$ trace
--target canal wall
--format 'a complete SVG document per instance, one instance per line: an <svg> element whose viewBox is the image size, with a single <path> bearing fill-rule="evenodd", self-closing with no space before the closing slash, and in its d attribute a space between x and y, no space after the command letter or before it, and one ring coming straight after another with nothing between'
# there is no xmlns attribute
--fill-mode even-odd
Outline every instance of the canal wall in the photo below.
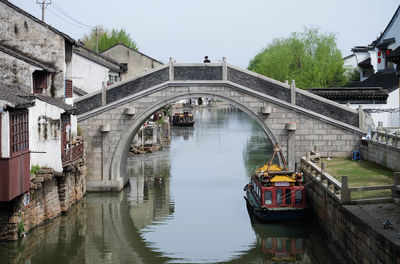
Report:
<svg viewBox="0 0 400 264"><path fill-rule="evenodd" d="M304 168L302 163L302 169L307 185L306 191L308 204L313 218L321 225L328 237L344 256L352 263L395 263L400 264L400 247L398 242L396 242L392 230L383 229L383 224L372 219L367 213L356 205L344 205L334 192L330 191L321 181L316 180L312 175L314 172Z"/></svg>
<svg viewBox="0 0 400 264"><path fill-rule="evenodd" d="M363 140L360 149L362 158L368 161L376 163L382 166L390 169L396 171L400 171L400 131L395 134L388 133L383 131L372 131L370 140Z"/></svg>
<svg viewBox="0 0 400 264"><path fill-rule="evenodd" d="M73 204L82 199L86 192L86 179L85 168L83 160L78 161L66 168L60 173L53 171L53 169L39 169L36 173L31 175L30 191L8 202L4 202L0 203L0 240L16 240L20 237L25 236L31 229L36 227L43 223L52 219L69 210Z"/></svg>

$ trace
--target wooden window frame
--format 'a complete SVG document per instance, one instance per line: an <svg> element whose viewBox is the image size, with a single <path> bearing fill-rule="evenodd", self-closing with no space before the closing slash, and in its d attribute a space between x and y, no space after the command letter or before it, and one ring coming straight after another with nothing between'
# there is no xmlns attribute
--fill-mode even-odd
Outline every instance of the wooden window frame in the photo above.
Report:
<svg viewBox="0 0 400 264"><path fill-rule="evenodd" d="M29 113L27 108L22 110L18 110L10 111L10 157L16 156L25 153L29 151Z"/></svg>
<svg viewBox="0 0 400 264"><path fill-rule="evenodd" d="M65 82L65 98L73 98L73 83L72 79L66 79Z"/></svg>

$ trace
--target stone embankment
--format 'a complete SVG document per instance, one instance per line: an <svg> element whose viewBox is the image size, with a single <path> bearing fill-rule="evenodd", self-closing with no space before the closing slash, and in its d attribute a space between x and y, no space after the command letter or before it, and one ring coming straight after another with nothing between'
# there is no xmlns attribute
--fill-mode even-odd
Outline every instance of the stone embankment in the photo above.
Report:
<svg viewBox="0 0 400 264"><path fill-rule="evenodd" d="M338 182L307 158L303 157L301 160L301 169L304 174L307 185L306 193L308 203L312 212L313 217L323 228L328 236L336 246L341 254L350 261L348 263L359 263L370 264L374 263L400 264L400 241L399 237L400 231L395 223L388 228L384 223L388 215L387 208L390 208L390 215L398 213L397 218L400 216L398 206L394 202L381 204L359 205L353 205L347 204L346 194L343 189L343 183ZM396 189L393 187L393 199L397 196Z"/></svg>
<svg viewBox="0 0 400 264"><path fill-rule="evenodd" d="M73 204L82 199L86 192L86 179L84 161L81 159L64 169L62 173L56 172L51 169L44 168L31 175L30 191L8 202L4 202L0 203L0 240L16 240L20 237L24 237L30 230L45 222L50 220L69 210Z"/></svg>

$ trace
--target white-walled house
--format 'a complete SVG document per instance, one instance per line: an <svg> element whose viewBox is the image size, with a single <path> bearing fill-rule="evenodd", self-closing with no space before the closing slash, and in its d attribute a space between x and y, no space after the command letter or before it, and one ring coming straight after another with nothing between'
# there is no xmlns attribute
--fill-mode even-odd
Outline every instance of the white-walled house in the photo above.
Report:
<svg viewBox="0 0 400 264"><path fill-rule="evenodd" d="M77 131L77 123L72 100L72 51L75 40L5 0L0 0L0 18L2 22L0 29L0 170L0 201L8 201L29 190L30 170L33 165L51 168L58 172L62 172L76 159L83 156L83 141L78 141L76 137Z"/></svg>
<svg viewBox="0 0 400 264"><path fill-rule="evenodd" d="M346 104L353 108L358 108L358 104L362 104L363 108L372 118L376 126L381 121L385 127L400 127L400 116L399 109L400 103L399 86L400 64L400 6L399 6L385 29L378 39L366 46L355 46L352 50L352 54L344 58L344 65L349 68L359 69L360 77L360 81L350 83L349 87L345 87L341 90L338 88L331 88L330 91L326 91L315 89L309 90L312 92L327 98L333 100ZM383 89L387 91L387 98L382 101L382 90L377 89L373 90L374 87ZM362 102L355 102L362 92ZM354 90L350 93L348 88L352 88ZM369 92L369 97L364 95ZM342 99L347 97L347 101ZM339 97L338 93L342 93ZM336 100L335 97L340 98Z"/></svg>
<svg viewBox="0 0 400 264"><path fill-rule="evenodd" d="M72 70L72 77L74 81L74 90L79 91L74 93L74 98L81 97L81 92L90 93L100 90L105 85L110 85L120 81L121 79L120 75L123 73L123 67L117 62L105 56L92 51L81 45L73 47Z"/></svg>

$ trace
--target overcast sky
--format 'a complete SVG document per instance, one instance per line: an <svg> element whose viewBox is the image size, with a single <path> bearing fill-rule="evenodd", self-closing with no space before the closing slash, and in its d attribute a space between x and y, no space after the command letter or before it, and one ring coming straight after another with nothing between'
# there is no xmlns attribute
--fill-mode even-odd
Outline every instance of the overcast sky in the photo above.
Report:
<svg viewBox="0 0 400 264"><path fill-rule="evenodd" d="M140 51L165 63L172 57L178 62L202 62L204 56L208 55L212 62L219 62L223 56L227 57L228 63L244 68L248 66L249 60L274 39L288 36L291 32L303 30L304 26L318 28L323 32L334 32L337 36L337 44L343 56L349 55L353 46L370 44L384 30L399 5L399 0L287 0L249 0L245 1L231 0L117 0L52 0L53 4L48 6L45 13L45 22L76 39L80 38L91 29L83 24L93 27L99 24L109 29L124 27L138 45ZM9 0L14 4L41 19L41 10L35 0Z"/></svg>

